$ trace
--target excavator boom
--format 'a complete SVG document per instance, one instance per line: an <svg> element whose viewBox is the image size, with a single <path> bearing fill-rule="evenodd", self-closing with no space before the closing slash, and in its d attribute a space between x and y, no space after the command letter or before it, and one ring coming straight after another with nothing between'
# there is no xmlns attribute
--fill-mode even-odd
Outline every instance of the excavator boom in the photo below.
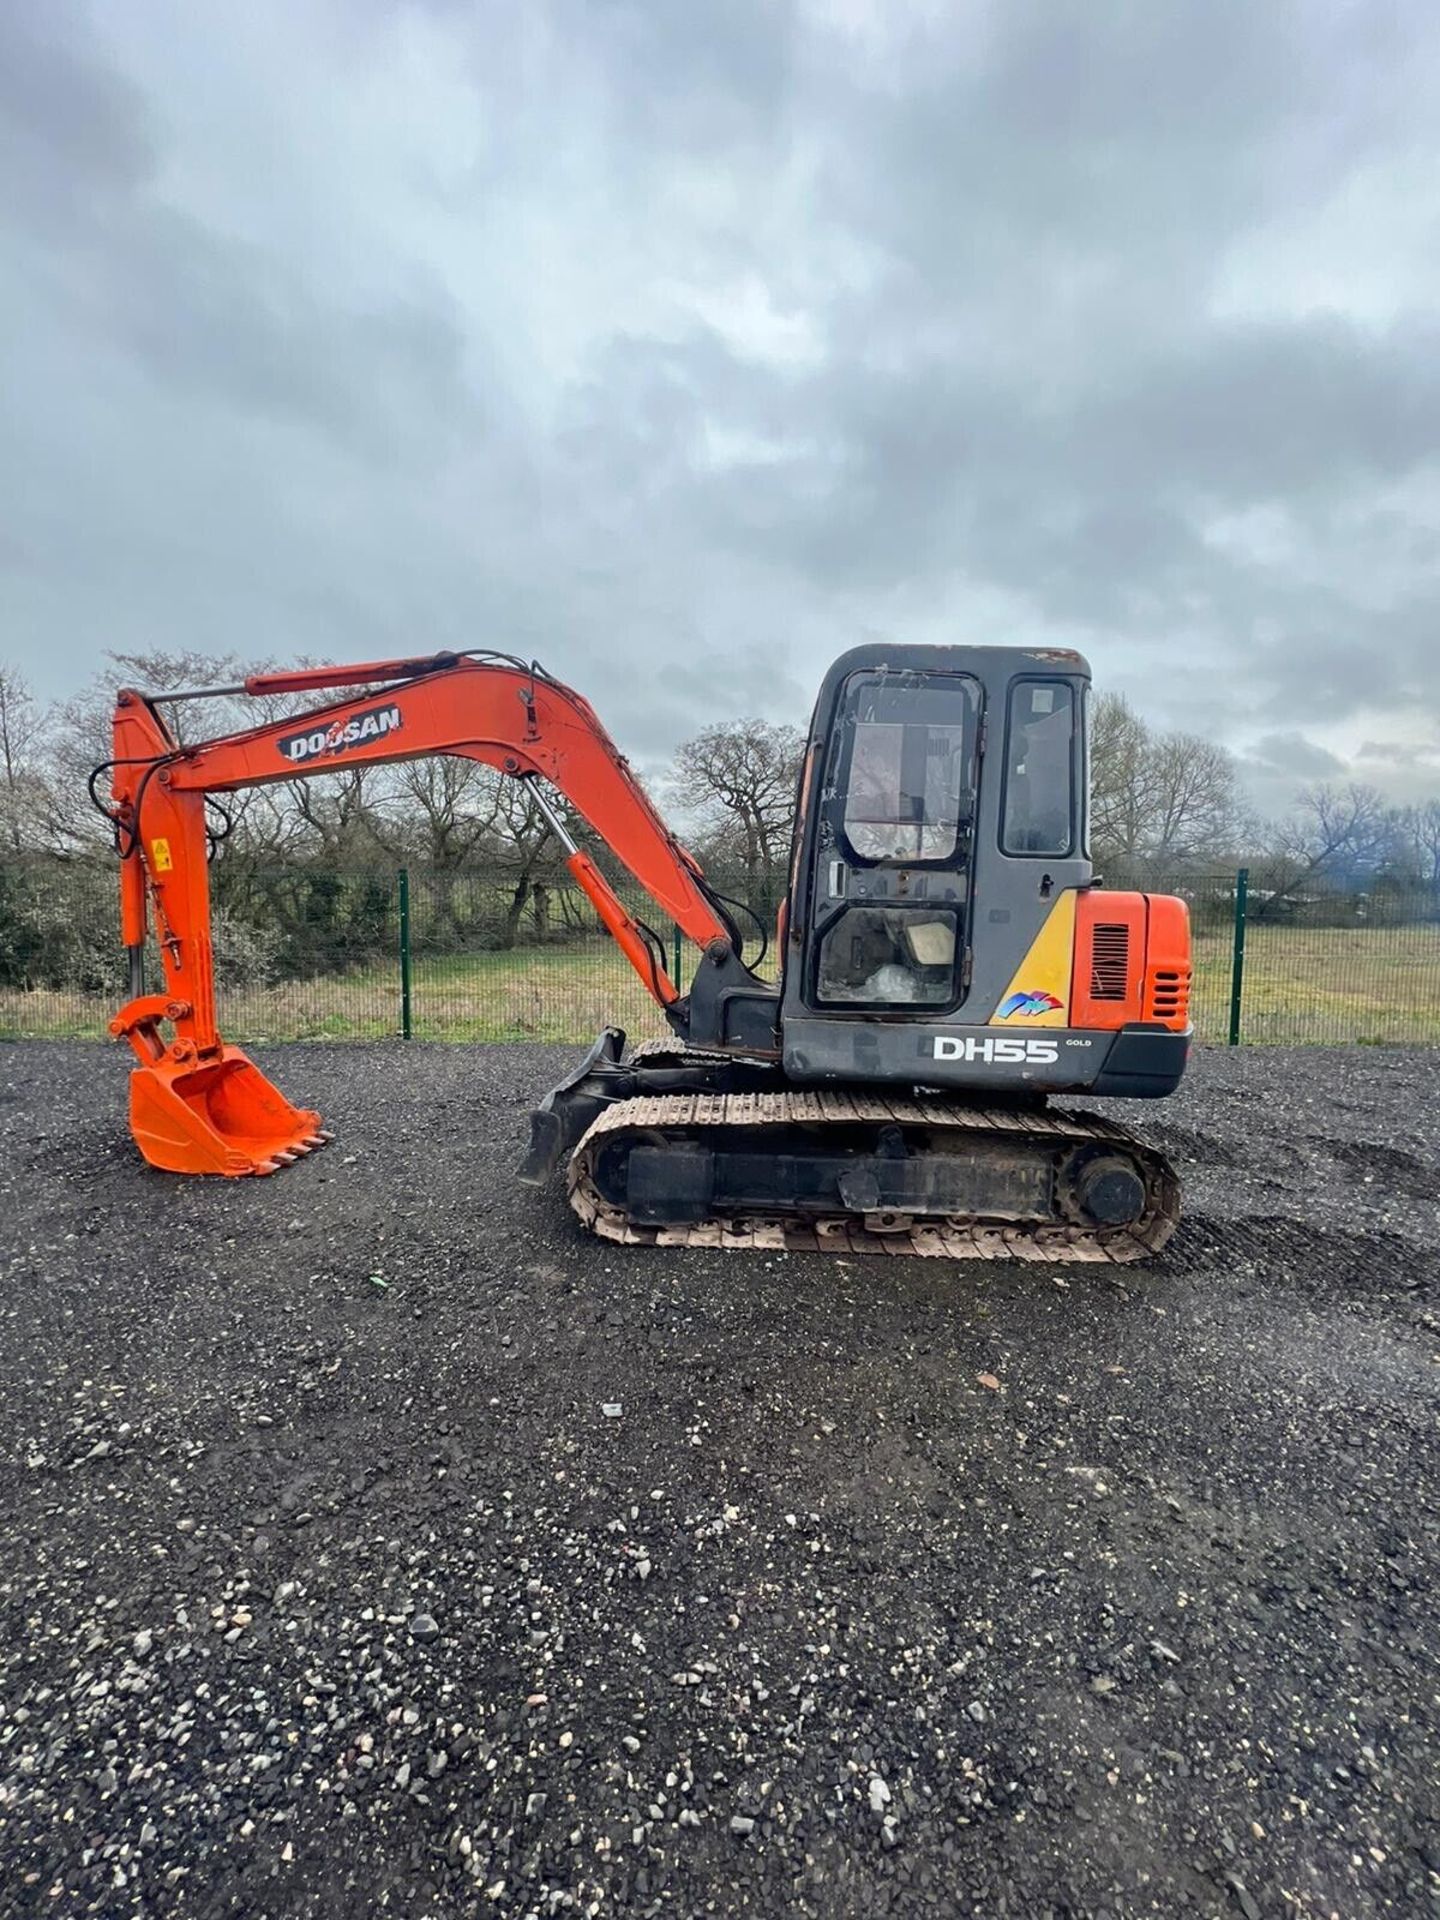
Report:
<svg viewBox="0 0 1440 1920"><path fill-rule="evenodd" d="M544 788L562 793L661 910L701 946L731 946L736 931L693 857L671 833L587 702L536 667L503 657L445 655L254 676L242 688L250 696L359 687L365 690L297 715L194 744L181 744L163 717L166 698L126 689L118 695L113 725L112 798L120 865L122 938L131 958L132 998L111 1024L113 1034L128 1039L139 1062L131 1082L132 1129L148 1160L171 1171L269 1173L324 1139L316 1113L292 1107L243 1054L220 1038L215 998L205 815L205 796L444 752L479 762L532 785L537 802L565 851L567 868L654 998L683 1029L685 1000L667 973L658 941L627 909L594 860L573 841ZM155 931L167 992L145 995L141 960L148 926Z"/></svg>

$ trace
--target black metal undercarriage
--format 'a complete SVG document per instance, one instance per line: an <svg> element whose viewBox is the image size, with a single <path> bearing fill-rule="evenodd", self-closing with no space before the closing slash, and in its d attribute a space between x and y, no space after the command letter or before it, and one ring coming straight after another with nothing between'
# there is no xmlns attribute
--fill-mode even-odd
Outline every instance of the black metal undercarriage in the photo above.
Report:
<svg viewBox="0 0 1440 1920"><path fill-rule="evenodd" d="M683 1043L654 1043L625 1061L623 1033L610 1028L532 1116L532 1143L519 1178L538 1186L585 1143L586 1182L595 1204L637 1229L681 1228L721 1219L853 1220L872 1234L900 1231L926 1221L971 1221L1087 1231L1128 1228L1153 1216L1159 1203L1159 1162L1115 1126L1048 1112L1043 1094L988 1095L983 1106L919 1089L913 1102L878 1100L870 1088L808 1095L792 1087L776 1063L684 1049Z"/></svg>

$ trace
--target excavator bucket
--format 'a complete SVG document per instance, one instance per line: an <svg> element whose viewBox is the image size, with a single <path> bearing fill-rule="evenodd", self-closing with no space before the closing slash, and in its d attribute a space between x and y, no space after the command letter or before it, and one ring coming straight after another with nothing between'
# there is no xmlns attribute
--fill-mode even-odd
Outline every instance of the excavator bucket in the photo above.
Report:
<svg viewBox="0 0 1440 1920"><path fill-rule="evenodd" d="M326 1142L331 1136L321 1130L319 1113L294 1107L239 1049L226 1046L218 1058L197 1066L165 1062L135 1067L130 1079L130 1119L133 1136L148 1163L170 1172L219 1174L233 1177L272 1173Z"/></svg>
<svg viewBox="0 0 1440 1920"><path fill-rule="evenodd" d="M270 1174L327 1142L332 1136L321 1129L319 1113L294 1107L239 1048L224 1045L212 1056L199 1060L185 1047L163 1048L156 1029L157 1018L173 1016L157 996L155 1001L135 1002L112 1023L112 1033L129 1039L139 1062L131 1073L129 1105L132 1135L148 1163L169 1172L215 1174L233 1177Z"/></svg>

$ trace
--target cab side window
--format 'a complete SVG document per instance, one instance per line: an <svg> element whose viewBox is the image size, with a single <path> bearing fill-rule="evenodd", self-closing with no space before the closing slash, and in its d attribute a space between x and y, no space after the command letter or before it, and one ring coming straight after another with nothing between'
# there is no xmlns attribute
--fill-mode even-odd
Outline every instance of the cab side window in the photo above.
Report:
<svg viewBox="0 0 1440 1920"><path fill-rule="evenodd" d="M1015 683L1009 695L1001 850L1010 855L1066 856L1074 850L1077 794L1077 754L1074 687L1068 682L1028 680Z"/></svg>

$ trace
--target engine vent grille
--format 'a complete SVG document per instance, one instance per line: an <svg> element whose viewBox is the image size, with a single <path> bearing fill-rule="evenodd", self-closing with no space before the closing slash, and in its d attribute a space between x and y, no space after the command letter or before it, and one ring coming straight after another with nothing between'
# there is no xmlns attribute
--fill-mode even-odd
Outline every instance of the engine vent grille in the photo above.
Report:
<svg viewBox="0 0 1440 1920"><path fill-rule="evenodd" d="M1190 974L1188 969L1183 971L1175 970L1160 970L1153 975L1151 983L1149 1017L1165 1021L1183 1021L1188 1015Z"/></svg>
<svg viewBox="0 0 1440 1920"><path fill-rule="evenodd" d="M1091 998L1098 1001L1123 1001L1127 998L1130 966L1130 927L1124 923L1098 923L1093 927L1091 959Z"/></svg>

